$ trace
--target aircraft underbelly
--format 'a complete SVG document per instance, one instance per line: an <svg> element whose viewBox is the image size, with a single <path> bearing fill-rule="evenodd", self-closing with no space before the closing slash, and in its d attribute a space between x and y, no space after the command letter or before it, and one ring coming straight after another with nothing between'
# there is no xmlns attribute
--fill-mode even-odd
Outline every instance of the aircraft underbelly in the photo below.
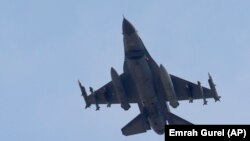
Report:
<svg viewBox="0 0 250 141"><path fill-rule="evenodd" d="M138 93L140 100L141 98L142 106L144 107L147 117L148 120L151 126L156 132L161 133L164 128L165 124L165 119L163 115L163 112L160 107L160 103L156 94L153 83L152 74L147 62L146 62L144 58L140 58L142 59L128 61L128 66L130 70L130 73L136 86L136 89Z"/></svg>
<svg viewBox="0 0 250 141"><path fill-rule="evenodd" d="M147 63L144 58L140 58L142 59L132 60L128 61L128 65L130 72L131 75L137 90L139 96L142 101L146 103L150 101L151 101L156 98L156 97L153 85L152 76L150 69Z"/></svg>

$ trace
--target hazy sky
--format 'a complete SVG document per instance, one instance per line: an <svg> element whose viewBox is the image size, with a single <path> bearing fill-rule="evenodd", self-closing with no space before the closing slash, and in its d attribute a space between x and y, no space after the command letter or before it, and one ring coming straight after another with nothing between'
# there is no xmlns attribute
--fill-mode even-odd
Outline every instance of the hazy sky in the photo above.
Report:
<svg viewBox="0 0 250 141"><path fill-rule="evenodd" d="M122 36L122 14L134 25L149 51L158 64L163 64L168 72L193 82L200 80L204 86L208 86L207 73L212 73L218 92L222 97L221 102L215 103L213 99L210 99L207 106L203 106L202 100L198 100L191 104L186 101L181 102L177 109L171 109L172 112L196 124L250 124L250 118L250 81L250 1L246 0L186 0L138 1L128 0L124 1L110 0L103 1L65 0L36 0L0 0L0 140L7 141L73 141L102 140L106 141L117 140L121 141L156 140L164 140L164 135L160 136L152 131L143 134L126 137L122 135L120 129L136 116L139 112L137 105L133 105L129 111L123 111L119 105L112 105L110 109L103 105L97 113L94 106L89 109L84 109L85 104L81 96L77 82L79 78L86 87L91 86L96 89L100 87L111 80L110 68L113 67L121 74L124 58Z"/></svg>

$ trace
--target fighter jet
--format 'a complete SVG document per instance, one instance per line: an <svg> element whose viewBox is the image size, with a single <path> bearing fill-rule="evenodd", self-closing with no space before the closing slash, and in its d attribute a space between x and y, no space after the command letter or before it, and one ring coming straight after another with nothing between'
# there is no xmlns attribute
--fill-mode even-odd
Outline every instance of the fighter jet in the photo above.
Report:
<svg viewBox="0 0 250 141"><path fill-rule="evenodd" d="M195 99L203 99L204 104L208 104L206 98L214 98L216 102L221 99L218 95L210 73L208 81L210 88L202 87L199 81L196 84L170 74L166 70L163 65L158 65L150 55L144 45L133 25L128 20L124 18L122 24L124 48L125 55L124 60L123 73L119 75L115 69L111 67L111 81L95 91L90 86L90 95L87 94L84 86L78 81L82 94L86 104L86 108L90 107L92 104L96 105L96 110L100 110L99 104L105 104L109 107L113 104L120 104L122 109L127 110L131 107L130 104L138 104L140 112L136 117L121 129L123 135L127 136L145 132L148 130L153 129L156 133L161 135L165 133L165 125L170 124L174 125L176 124L180 124L184 125L192 123L170 112L169 104L174 108L178 107L180 100L189 100L190 103Z"/></svg>

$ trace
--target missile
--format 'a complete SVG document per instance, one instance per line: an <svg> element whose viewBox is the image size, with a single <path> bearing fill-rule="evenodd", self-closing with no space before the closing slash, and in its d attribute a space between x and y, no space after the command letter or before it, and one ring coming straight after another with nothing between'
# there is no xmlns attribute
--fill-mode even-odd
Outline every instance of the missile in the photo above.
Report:
<svg viewBox="0 0 250 141"><path fill-rule="evenodd" d="M203 89L201 85L200 81L197 81L200 91L201 95L202 95L203 101L204 102L203 105L207 105L207 101L204 95Z"/></svg>
<svg viewBox="0 0 250 141"><path fill-rule="evenodd" d="M123 85L120 79L118 74L113 67L112 69L111 67L111 74L112 82L117 98L121 104L121 106L124 110L128 110L130 107L129 103L128 102L127 95L125 93Z"/></svg>
<svg viewBox="0 0 250 141"><path fill-rule="evenodd" d="M89 103L87 97L88 97L84 86L83 87L78 79L78 83L81 90L81 92L86 104L85 109L89 107L90 107L91 104Z"/></svg>
<svg viewBox="0 0 250 141"><path fill-rule="evenodd" d="M187 93L189 98L189 103L193 103L193 96L192 91L192 87L187 83L185 88L186 88Z"/></svg>
<svg viewBox="0 0 250 141"><path fill-rule="evenodd" d="M163 65L160 65L160 75L161 81L163 85L164 90L166 95L167 100L168 100L170 105L174 108L176 108L179 104L179 103L176 96L172 81L170 77L170 76L166 70Z"/></svg>
<svg viewBox="0 0 250 141"><path fill-rule="evenodd" d="M109 94L106 89L106 87L102 87L104 88L102 89L104 94L104 97L107 102L107 107L111 107L110 99Z"/></svg>
<svg viewBox="0 0 250 141"><path fill-rule="evenodd" d="M208 81L211 91L212 95L215 100L215 102L218 101L220 101L221 96L218 96L217 91L215 87L215 85L213 81L212 76L211 77L210 73L208 73L209 78Z"/></svg>
<svg viewBox="0 0 250 141"><path fill-rule="evenodd" d="M100 107L97 101L96 94L95 96L94 91L92 87L89 87L89 89L91 93L92 96L93 94L94 98L96 107L96 111L97 111L101 108Z"/></svg>

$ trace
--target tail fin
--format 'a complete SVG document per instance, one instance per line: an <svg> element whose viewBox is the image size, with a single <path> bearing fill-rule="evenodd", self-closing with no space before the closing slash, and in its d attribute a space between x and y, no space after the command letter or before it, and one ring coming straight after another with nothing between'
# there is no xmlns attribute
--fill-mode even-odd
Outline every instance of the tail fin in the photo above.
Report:
<svg viewBox="0 0 250 141"><path fill-rule="evenodd" d="M143 114L140 114L137 116L125 126L121 129L123 134L124 135L126 136L136 134L145 132L150 129L150 127L148 123L147 123L142 115Z"/></svg>
<svg viewBox="0 0 250 141"><path fill-rule="evenodd" d="M167 119L169 124L172 125L192 125L192 123L174 114L170 112L168 112L167 115L168 118Z"/></svg>

